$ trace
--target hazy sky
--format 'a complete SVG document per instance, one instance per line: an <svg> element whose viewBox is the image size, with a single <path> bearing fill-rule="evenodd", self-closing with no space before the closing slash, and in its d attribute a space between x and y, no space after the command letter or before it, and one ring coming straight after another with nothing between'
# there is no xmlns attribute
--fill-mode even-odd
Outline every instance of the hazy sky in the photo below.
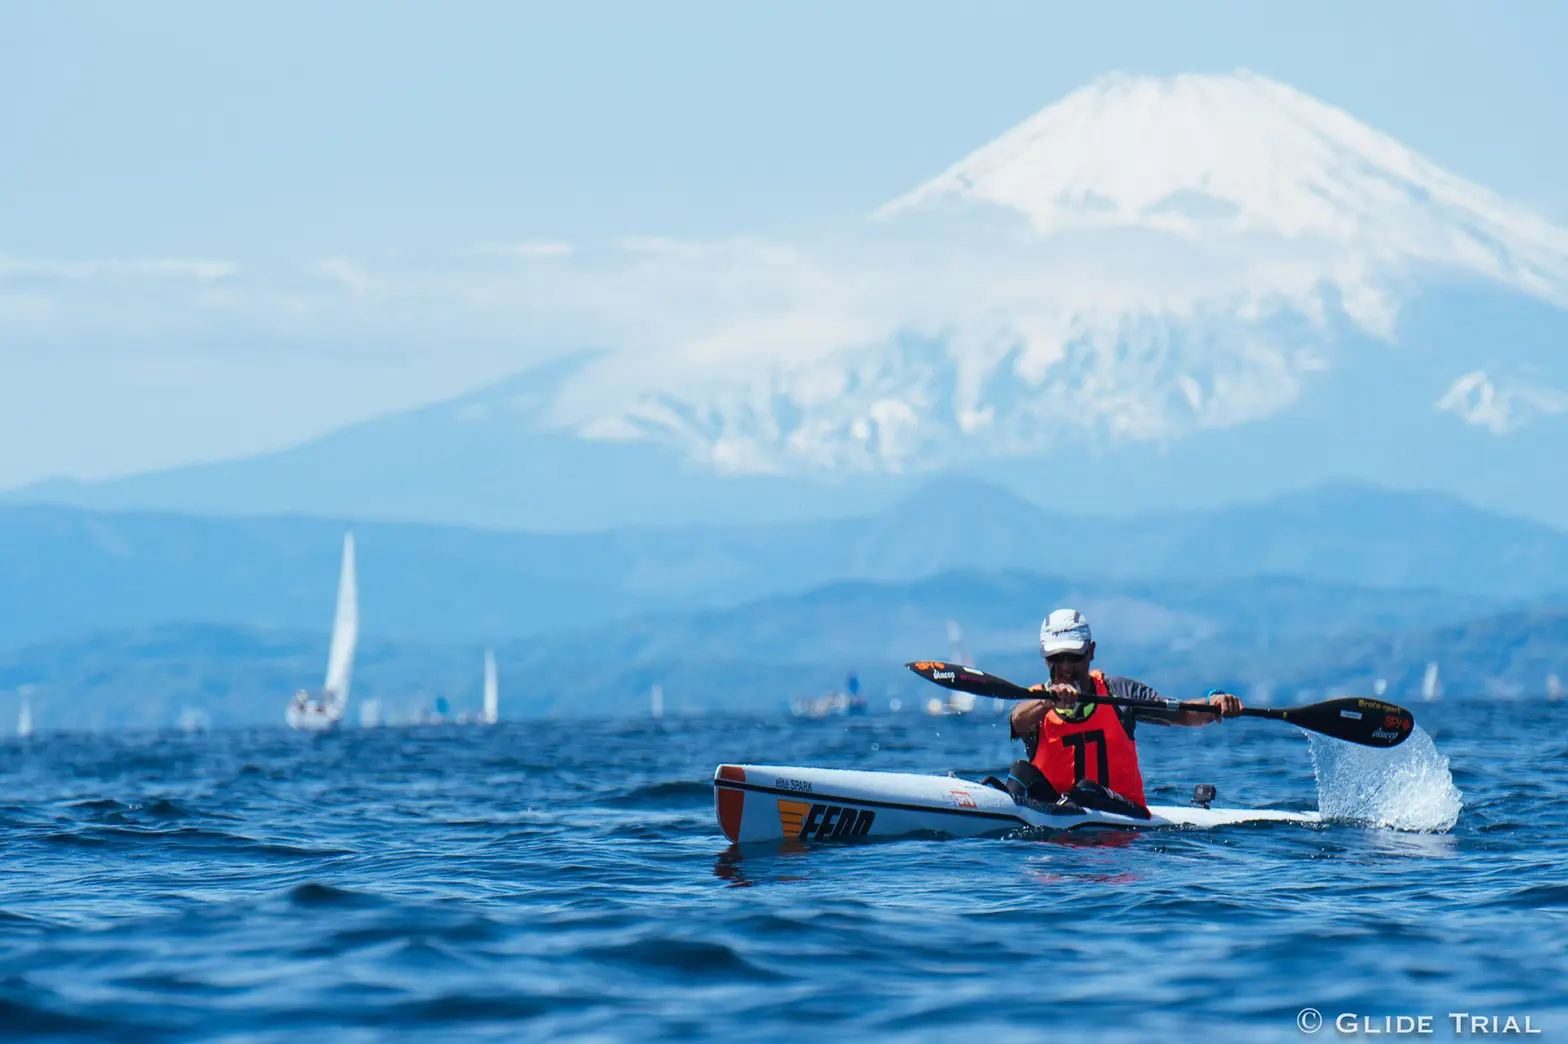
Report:
<svg viewBox="0 0 1568 1044"><path fill-rule="evenodd" d="M358 292L356 260L453 255L495 244L777 235L805 223L865 212L924 179L1099 74L1258 71L1343 109L1457 172L1560 221L1568 218L1568 138L1558 127L1568 85L1568 4L1550 0L1508 2L983 4L889 2L764 4L716 3L60 3L19 0L0 6L0 486L57 473L96 475L278 446L378 411L447 395L516 367L515 331L453 333L462 349L395 326L333 336L285 293L289 279L330 278ZM226 272L269 273L279 306L265 317L183 319L179 305L147 288L184 279L221 306ZM58 284L73 284L62 322Z"/></svg>

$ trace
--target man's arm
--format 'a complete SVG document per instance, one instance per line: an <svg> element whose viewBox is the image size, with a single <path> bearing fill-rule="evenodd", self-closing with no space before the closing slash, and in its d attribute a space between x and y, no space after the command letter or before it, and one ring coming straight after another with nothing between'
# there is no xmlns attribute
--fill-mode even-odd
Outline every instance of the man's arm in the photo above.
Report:
<svg viewBox="0 0 1568 1044"><path fill-rule="evenodd" d="M1023 740L1027 759L1032 760L1037 748L1041 724L1046 714L1054 705L1052 701L1044 699L1017 702L1009 713L1011 738ZM1043 691L1044 686L1032 686L1030 691Z"/></svg>
<svg viewBox="0 0 1568 1044"><path fill-rule="evenodd" d="M1121 698L1138 701L1136 705L1116 708L1130 737L1137 721L1148 721L1155 724L1194 727L1207 725L1223 717L1235 717L1243 706L1238 697L1212 690L1208 702L1220 705L1222 711L1219 715L1168 708L1164 697L1151 687L1134 679L1108 675L1105 680L1110 694ZM1018 702L1009 714L1011 737L1023 741L1027 757L1032 760L1037 748L1040 727L1045 715L1055 704L1044 685L1030 686L1045 698Z"/></svg>
<svg viewBox="0 0 1568 1044"><path fill-rule="evenodd" d="M1105 682L1111 696L1139 702L1131 706L1117 707L1118 713L1122 715L1124 726L1134 722L1147 722L1160 725L1176 725L1187 724L1188 711L1171 711L1166 705L1165 697L1145 683L1130 678L1118 676L1106 676Z"/></svg>
<svg viewBox="0 0 1568 1044"><path fill-rule="evenodd" d="M1165 705L1165 698L1150 686L1130 678L1118 677L1106 677L1106 684L1111 694L1118 697L1140 701L1140 705L1124 709L1134 721L1148 721L1155 724L1200 727L1213 723L1223 717L1235 717L1242 708L1241 701L1233 695L1212 689L1207 701L1222 708L1218 715L1198 711L1170 710Z"/></svg>

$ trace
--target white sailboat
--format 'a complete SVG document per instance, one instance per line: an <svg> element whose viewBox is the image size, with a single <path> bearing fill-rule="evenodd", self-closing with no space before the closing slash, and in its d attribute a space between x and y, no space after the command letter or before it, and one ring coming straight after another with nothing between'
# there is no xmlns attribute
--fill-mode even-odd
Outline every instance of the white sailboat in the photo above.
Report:
<svg viewBox="0 0 1568 1044"><path fill-rule="evenodd" d="M314 698L305 690L297 691L287 710L285 719L292 728L304 731L324 731L335 728L340 724L347 707L358 633L357 588L353 535L349 532L345 535L335 618L326 676L320 693Z"/></svg>
<svg viewBox="0 0 1568 1044"><path fill-rule="evenodd" d="M17 725L17 736L24 739L30 737L33 732L33 726L31 708L31 695L33 687L29 685L23 685L19 691L20 702Z"/></svg>
<svg viewBox="0 0 1568 1044"><path fill-rule="evenodd" d="M1550 702L1561 702L1565 696L1565 688L1563 682L1557 674L1553 673L1548 675L1546 682L1547 697Z"/></svg>
<svg viewBox="0 0 1568 1044"><path fill-rule="evenodd" d="M972 694L958 691L949 691L944 699L935 697L928 700L926 707L927 713L934 716L964 715L974 710L977 698ZM952 662L968 666L979 666L970 662L963 649L961 628L956 620L948 620L946 627Z"/></svg>
<svg viewBox="0 0 1568 1044"><path fill-rule="evenodd" d="M654 684L650 691L650 710L651 716L655 719L662 719L664 711L664 705L662 685Z"/></svg>
<svg viewBox="0 0 1568 1044"><path fill-rule="evenodd" d="M1439 678L1439 670L1436 662L1428 662L1422 684L1422 699L1428 702L1440 700L1442 696L1441 684Z"/></svg>
<svg viewBox="0 0 1568 1044"><path fill-rule="evenodd" d="M498 719L498 680L496 664L492 651L487 649L485 654L484 671L483 708L480 720L481 724L495 724Z"/></svg>

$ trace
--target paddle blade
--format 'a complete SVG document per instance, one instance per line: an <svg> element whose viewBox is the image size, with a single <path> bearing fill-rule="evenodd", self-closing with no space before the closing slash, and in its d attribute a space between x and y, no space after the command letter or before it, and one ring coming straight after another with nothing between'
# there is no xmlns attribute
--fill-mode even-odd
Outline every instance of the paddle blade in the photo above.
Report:
<svg viewBox="0 0 1568 1044"><path fill-rule="evenodd" d="M997 699L1031 699L1037 695L1013 683L975 668L941 661L918 661L905 664L909 669L929 681L949 689Z"/></svg>
<svg viewBox="0 0 1568 1044"><path fill-rule="evenodd" d="M1411 712L1399 706L1381 701L1362 698L1343 698L1284 711L1283 720L1302 728L1335 738L1369 747L1386 748L1397 746L1409 736L1414 726L1414 719Z"/></svg>

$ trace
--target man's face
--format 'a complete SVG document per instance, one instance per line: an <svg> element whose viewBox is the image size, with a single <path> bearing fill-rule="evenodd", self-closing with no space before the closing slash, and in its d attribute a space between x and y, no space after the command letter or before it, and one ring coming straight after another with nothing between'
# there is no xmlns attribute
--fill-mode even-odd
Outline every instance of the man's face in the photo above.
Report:
<svg viewBox="0 0 1568 1044"><path fill-rule="evenodd" d="M1080 684L1088 679L1095 646L1091 643L1083 653L1077 654L1060 653L1047 658L1046 662L1049 670L1052 683Z"/></svg>

